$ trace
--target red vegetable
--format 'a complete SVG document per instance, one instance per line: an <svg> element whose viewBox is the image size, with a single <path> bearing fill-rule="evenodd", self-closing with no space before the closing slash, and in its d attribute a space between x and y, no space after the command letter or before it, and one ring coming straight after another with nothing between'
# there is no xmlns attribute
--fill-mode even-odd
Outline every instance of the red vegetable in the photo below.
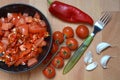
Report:
<svg viewBox="0 0 120 80"><path fill-rule="evenodd" d="M0 56L0 60L4 62L8 67L14 66L16 67L20 65L27 65L29 67L33 66L33 65L39 61L37 59L40 54L41 54L43 50L43 46L46 46L47 44L46 40L44 39L50 34L47 31L47 26L44 20L41 19L39 14L36 11L36 14L32 17L31 15L30 17L28 13L22 13L24 14L18 13L9 13L8 12L7 17L4 17L0 18L0 53L2 53L2 56Z"/></svg>
<svg viewBox="0 0 120 80"><path fill-rule="evenodd" d="M52 2L52 4L49 0L47 1L51 4L49 8L50 13L62 20L69 22L76 23L81 23L79 22L85 23L89 23L87 24L93 25L93 19L87 14L81 10L71 5L70 5L57 1Z"/></svg>
<svg viewBox="0 0 120 80"><path fill-rule="evenodd" d="M51 51L49 51L53 54L55 54L59 48L59 45L54 42L53 42Z"/></svg>
<svg viewBox="0 0 120 80"><path fill-rule="evenodd" d="M64 42L64 34L63 33L59 31L55 31L53 34L53 41L54 39L55 43L60 44Z"/></svg>
<svg viewBox="0 0 120 80"><path fill-rule="evenodd" d="M66 46L64 46L60 48L60 50L59 54L63 59L67 59L70 58L71 54L71 53L70 49Z"/></svg>
<svg viewBox="0 0 120 80"><path fill-rule="evenodd" d="M67 26L63 28L63 33L67 39L70 38L72 38L74 36L74 32L72 28L68 26Z"/></svg>
<svg viewBox="0 0 120 80"><path fill-rule="evenodd" d="M70 50L76 50L78 47L78 41L74 38L70 38L66 40L66 44Z"/></svg>
<svg viewBox="0 0 120 80"><path fill-rule="evenodd" d="M30 60L29 58L27 65L30 67L37 63L39 61L35 58L31 58Z"/></svg>
<svg viewBox="0 0 120 80"><path fill-rule="evenodd" d="M87 26L83 25L79 25L76 29L76 33L79 38L84 39L88 37L89 33L89 28L88 30Z"/></svg>
<svg viewBox="0 0 120 80"><path fill-rule="evenodd" d="M63 58L62 58L59 56L55 56L53 60L52 61L52 65L57 68L62 68L64 66L64 62Z"/></svg>
<svg viewBox="0 0 120 80"><path fill-rule="evenodd" d="M42 71L44 75L45 76L50 79L54 77L56 74L55 68L54 67L49 65L48 67L47 67Z"/></svg>

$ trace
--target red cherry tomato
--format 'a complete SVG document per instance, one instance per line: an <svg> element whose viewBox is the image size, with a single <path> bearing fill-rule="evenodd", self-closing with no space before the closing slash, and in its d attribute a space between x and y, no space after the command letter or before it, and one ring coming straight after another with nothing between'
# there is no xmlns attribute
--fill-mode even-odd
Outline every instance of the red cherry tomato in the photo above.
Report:
<svg viewBox="0 0 120 80"><path fill-rule="evenodd" d="M62 32L58 31L57 31L53 33L53 40L59 44L63 43L64 39L64 36Z"/></svg>
<svg viewBox="0 0 120 80"><path fill-rule="evenodd" d="M61 47L59 54L62 58L67 59L71 56L71 53L70 49L66 46L62 46L64 47Z"/></svg>
<svg viewBox="0 0 120 80"><path fill-rule="evenodd" d="M52 61L52 65L57 68L62 68L64 66L64 62L63 58L62 58L59 56L55 56L53 60Z"/></svg>
<svg viewBox="0 0 120 80"><path fill-rule="evenodd" d="M72 28L68 26L66 28L65 26L63 30L63 34L64 34L66 38L72 38L74 36L74 32Z"/></svg>
<svg viewBox="0 0 120 80"><path fill-rule="evenodd" d="M78 47L78 43L76 39L74 38L70 38L66 40L66 44L70 50L76 50Z"/></svg>
<svg viewBox="0 0 120 80"><path fill-rule="evenodd" d="M54 67L50 66L46 67L43 71L43 73L48 79L49 77L49 79L54 77L56 74Z"/></svg>
<svg viewBox="0 0 120 80"><path fill-rule="evenodd" d="M58 44L57 44L54 42L53 42L51 51L49 51L53 54L56 53L59 47Z"/></svg>
<svg viewBox="0 0 120 80"><path fill-rule="evenodd" d="M89 35L89 29L84 25L79 25L76 30L76 33L79 38L84 39Z"/></svg>

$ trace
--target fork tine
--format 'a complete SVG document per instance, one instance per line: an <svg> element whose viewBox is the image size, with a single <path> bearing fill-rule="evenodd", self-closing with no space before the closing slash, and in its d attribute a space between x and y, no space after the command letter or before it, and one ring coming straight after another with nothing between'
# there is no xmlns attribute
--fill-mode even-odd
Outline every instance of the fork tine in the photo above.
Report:
<svg viewBox="0 0 120 80"><path fill-rule="evenodd" d="M106 12L105 16L103 20L101 20L104 24L105 22L109 17L110 13Z"/></svg>
<svg viewBox="0 0 120 80"><path fill-rule="evenodd" d="M105 26L109 21L111 18L112 16L109 12L109 14L104 21Z"/></svg>
<svg viewBox="0 0 120 80"><path fill-rule="evenodd" d="M103 26L107 24L109 21L111 17L111 16L110 12L105 12L101 18L100 19L100 20L103 24Z"/></svg>
<svg viewBox="0 0 120 80"><path fill-rule="evenodd" d="M104 12L100 18L100 19L98 20L103 21L107 14L107 12Z"/></svg>

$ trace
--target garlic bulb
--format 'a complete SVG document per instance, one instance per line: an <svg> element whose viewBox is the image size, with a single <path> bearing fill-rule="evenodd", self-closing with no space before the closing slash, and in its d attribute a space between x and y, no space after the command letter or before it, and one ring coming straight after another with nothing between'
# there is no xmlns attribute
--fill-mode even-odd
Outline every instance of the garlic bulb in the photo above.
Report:
<svg viewBox="0 0 120 80"><path fill-rule="evenodd" d="M112 45L106 42L102 42L98 44L96 48L96 52L99 54L105 49L111 46Z"/></svg>
<svg viewBox="0 0 120 80"><path fill-rule="evenodd" d="M98 63L96 62L94 62L92 63L87 66L86 65L86 70L89 71L93 70L97 67Z"/></svg>
<svg viewBox="0 0 120 80"><path fill-rule="evenodd" d="M105 55L101 58L100 63L103 68L107 68L107 66L108 60L112 57L108 55Z"/></svg>
<svg viewBox="0 0 120 80"><path fill-rule="evenodd" d="M87 63L85 64L92 63L93 57L92 56L92 52L90 51L88 52L87 52L84 58L84 62Z"/></svg>

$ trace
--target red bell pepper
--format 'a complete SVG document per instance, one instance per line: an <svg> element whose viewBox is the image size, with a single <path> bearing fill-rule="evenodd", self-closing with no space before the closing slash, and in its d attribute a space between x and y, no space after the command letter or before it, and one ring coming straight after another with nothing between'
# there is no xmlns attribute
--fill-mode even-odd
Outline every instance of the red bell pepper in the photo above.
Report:
<svg viewBox="0 0 120 80"><path fill-rule="evenodd" d="M81 23L79 22L85 23L89 23L87 24L93 25L93 19L87 14L81 10L71 5L70 5L57 1L52 2L52 3L48 0L49 4L50 2L49 12L60 19L64 21L75 23Z"/></svg>

